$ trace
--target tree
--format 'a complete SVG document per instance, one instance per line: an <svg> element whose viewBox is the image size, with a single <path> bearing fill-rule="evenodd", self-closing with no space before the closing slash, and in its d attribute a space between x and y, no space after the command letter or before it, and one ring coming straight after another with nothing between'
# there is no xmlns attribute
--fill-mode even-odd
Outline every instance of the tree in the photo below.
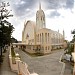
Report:
<svg viewBox="0 0 75 75"><path fill-rule="evenodd" d="M72 52L74 52L74 45L70 43L68 43L68 46L66 50L66 54L68 54L72 55Z"/></svg>
<svg viewBox="0 0 75 75"><path fill-rule="evenodd" d="M18 43L17 38L16 40L13 36L11 39L11 43Z"/></svg>
<svg viewBox="0 0 75 75"><path fill-rule="evenodd" d="M11 6L9 5L9 1L8 3L2 2L1 5L3 6L0 6L0 45L1 55L2 57L2 47L3 49L5 45L9 45L11 42L11 36L14 28L12 24L11 26L11 22L10 24L7 20L4 19L7 19L12 16L14 16L10 14L10 11L6 9L7 6Z"/></svg>
<svg viewBox="0 0 75 75"><path fill-rule="evenodd" d="M75 29L70 33L73 34L73 38L71 42L72 43L74 43L75 41Z"/></svg>
<svg viewBox="0 0 75 75"><path fill-rule="evenodd" d="M74 44L73 44L75 41L75 28L72 32L71 30L71 34L73 34L73 39L69 42L67 47L66 50L66 54L70 54L71 55L73 51L74 53Z"/></svg>

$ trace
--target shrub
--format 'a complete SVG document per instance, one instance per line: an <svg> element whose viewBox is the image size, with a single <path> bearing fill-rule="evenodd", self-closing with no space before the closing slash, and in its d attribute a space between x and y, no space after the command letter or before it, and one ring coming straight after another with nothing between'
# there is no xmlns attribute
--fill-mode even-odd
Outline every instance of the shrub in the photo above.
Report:
<svg viewBox="0 0 75 75"><path fill-rule="evenodd" d="M1 55L3 56L0 55L0 65L3 61L3 57L5 56Z"/></svg>
<svg viewBox="0 0 75 75"><path fill-rule="evenodd" d="M11 47L11 53L12 57L15 57L15 54L14 49L15 48Z"/></svg>
<svg viewBox="0 0 75 75"><path fill-rule="evenodd" d="M74 53L74 45L69 44L66 50L66 54L70 54L70 56L73 51Z"/></svg>

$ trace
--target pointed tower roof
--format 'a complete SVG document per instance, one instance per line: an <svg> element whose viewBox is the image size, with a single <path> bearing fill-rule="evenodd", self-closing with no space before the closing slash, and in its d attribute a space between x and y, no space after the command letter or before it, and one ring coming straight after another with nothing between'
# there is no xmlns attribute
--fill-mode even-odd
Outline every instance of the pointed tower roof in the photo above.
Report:
<svg viewBox="0 0 75 75"><path fill-rule="evenodd" d="M65 38L65 33L63 28L63 38Z"/></svg>
<svg viewBox="0 0 75 75"><path fill-rule="evenodd" d="M58 32L59 34L59 30L58 28Z"/></svg>

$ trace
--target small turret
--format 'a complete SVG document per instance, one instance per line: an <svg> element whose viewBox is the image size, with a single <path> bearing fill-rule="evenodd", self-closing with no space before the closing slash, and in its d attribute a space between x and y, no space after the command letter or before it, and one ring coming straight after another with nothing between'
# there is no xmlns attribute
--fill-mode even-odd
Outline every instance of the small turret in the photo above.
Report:
<svg viewBox="0 0 75 75"><path fill-rule="evenodd" d="M63 38L65 41L65 33L63 29Z"/></svg>

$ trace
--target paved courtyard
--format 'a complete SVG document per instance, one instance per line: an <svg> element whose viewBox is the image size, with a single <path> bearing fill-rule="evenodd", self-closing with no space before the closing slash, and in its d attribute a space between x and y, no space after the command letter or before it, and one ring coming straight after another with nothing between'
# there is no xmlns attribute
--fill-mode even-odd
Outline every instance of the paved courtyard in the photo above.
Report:
<svg viewBox="0 0 75 75"><path fill-rule="evenodd" d="M59 61L61 54L62 56L63 50L59 50L55 51L48 55L37 57L32 57L28 55L24 52L18 49L15 49L15 51L19 53L21 57L22 58L20 59L28 64L28 68L31 73L34 72L38 73L40 75L60 75L61 74L62 66L63 66Z"/></svg>

